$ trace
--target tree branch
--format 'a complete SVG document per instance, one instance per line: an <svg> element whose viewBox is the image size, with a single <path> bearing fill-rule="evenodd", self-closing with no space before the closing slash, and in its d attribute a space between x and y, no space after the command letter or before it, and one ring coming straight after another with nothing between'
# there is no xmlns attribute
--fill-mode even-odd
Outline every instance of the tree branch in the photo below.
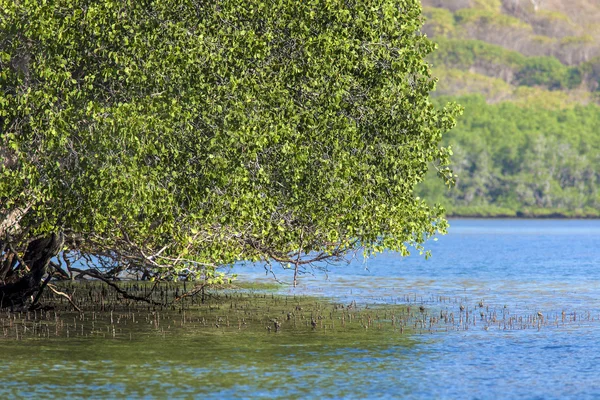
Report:
<svg viewBox="0 0 600 400"><path fill-rule="evenodd" d="M129 294L128 292L122 289L112 281L101 274L95 271L91 270L83 270L76 268L71 267L71 271L76 272L80 275L86 275L96 279L100 280L105 283L116 291L122 296L127 299L146 302L146 303L154 305L164 305L154 301L146 297L142 297Z"/></svg>

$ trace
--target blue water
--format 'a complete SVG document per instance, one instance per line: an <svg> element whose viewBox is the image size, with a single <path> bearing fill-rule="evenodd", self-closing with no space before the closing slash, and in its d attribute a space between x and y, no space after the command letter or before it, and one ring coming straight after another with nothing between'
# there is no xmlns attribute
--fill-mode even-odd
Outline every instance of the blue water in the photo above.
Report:
<svg viewBox="0 0 600 400"><path fill-rule="evenodd" d="M457 312L459 303L476 310L479 302L485 303L485 310L505 311L516 317L529 318L541 312L546 320L558 322L546 326L521 328L479 324L465 329L437 330L416 335L417 345L409 349L394 346L356 359L349 351L343 362L356 365L356 376L338 376L335 370L319 370L319 362L313 368L331 381L355 382L353 397L454 398L513 398L536 399L563 398L600 398L600 256L600 220L451 220L450 233L427 245L434 255L428 260L417 254L404 258L392 253L385 253L367 261L358 258L345 265L330 267L327 274L320 271L302 277L298 288L285 287L282 292L315 294L346 301L356 300L360 304L399 302L407 299L435 309ZM264 279L265 273L253 267L236 267L241 279ZM327 393L333 397L347 396L336 384ZM278 280L290 282L292 278L288 272L275 270ZM567 323L560 323L563 312L567 315Z"/></svg>
<svg viewBox="0 0 600 400"><path fill-rule="evenodd" d="M299 286L281 285L280 293L316 295L345 303L355 302L359 308L374 308L382 304L410 304L414 311L423 306L429 316L454 314L456 322L438 323L403 334L378 335L375 327L349 335L307 330L306 335L284 330L274 335L262 330L250 336L188 328L183 335L151 336L131 340L125 337L58 337L23 340L0 340L0 398L270 398L535 399L600 399L600 220L464 220L452 220L449 234L427 244L433 255L428 261L416 254L406 258L387 252L367 261L358 257L345 264L301 276ZM268 280L274 278L260 266L235 266L241 280ZM279 281L292 282L290 271L274 270ZM471 317L468 323L461 321L468 311Z"/></svg>

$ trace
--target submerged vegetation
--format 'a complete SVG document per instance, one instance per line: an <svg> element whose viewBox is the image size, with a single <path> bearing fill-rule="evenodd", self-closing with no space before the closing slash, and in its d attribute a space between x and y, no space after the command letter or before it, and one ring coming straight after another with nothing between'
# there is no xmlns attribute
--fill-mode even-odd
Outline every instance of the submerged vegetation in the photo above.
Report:
<svg viewBox="0 0 600 400"><path fill-rule="evenodd" d="M347 304L335 300L299 295L286 295L277 292L272 284L252 282L211 288L192 296L181 296L189 291L185 283L155 283L135 281L119 283L120 288L135 296L147 299L146 303L124 298L98 281L83 282L64 282L57 286L55 291L44 294L40 302L47 305L32 311L0 313L0 339L58 339L71 338L132 340L192 335L208 340L212 336L249 336L242 341L271 334L278 334L301 338L305 345L316 339L333 347L341 338L352 341L379 340L381 344L404 335L425 334L439 332L481 329L486 330L504 330L541 329L600 321L600 316L581 310L525 313L463 297L432 296L425 298L409 293L369 304L351 301Z"/></svg>
<svg viewBox="0 0 600 400"><path fill-rule="evenodd" d="M120 287L129 293L148 299L146 303L123 298L99 282L87 282L63 283L58 286L58 292L73 294L68 298L48 292L40 302L53 305L21 313L5 313L0 316L3 336L12 338L95 337L125 339L136 339L140 336L163 336L177 334L214 335L246 333L252 335L284 332L295 335L304 335L311 332L322 334L332 333L350 335L356 332L371 329L375 331L401 334L413 330L419 317L419 329L425 329L425 311L414 307L412 312L403 305L383 305L370 308L352 302L346 305L319 298L275 294L273 285L254 282L210 288L201 294L185 297L180 294L188 292L185 283L165 283L158 285L147 282L134 281L119 283Z"/></svg>

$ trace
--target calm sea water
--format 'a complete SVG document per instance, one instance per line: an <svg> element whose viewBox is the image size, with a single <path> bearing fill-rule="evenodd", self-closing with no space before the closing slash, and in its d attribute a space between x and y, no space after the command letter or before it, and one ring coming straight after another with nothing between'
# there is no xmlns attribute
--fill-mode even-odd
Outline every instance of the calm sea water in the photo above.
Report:
<svg viewBox="0 0 600 400"><path fill-rule="evenodd" d="M304 277L300 288L288 292L298 291L365 303L395 302L407 298L434 308L456 310L455 302L476 308L481 300L487 308L510 311L516 316L526 318L541 312L548 318L561 320L563 311L580 319L569 324L539 329L504 329L480 325L465 330L416 335L417 344L409 349L392 347L373 353L366 353L357 359L349 354L345 362L355 366L354 375L347 378L356 382L356 397L453 398L540 398L600 398L600 243L600 220L480 220L460 219L451 221L450 233L428 244L434 255L428 260L415 254L405 259L393 253L382 254L371 260L354 260L349 264L330 269L326 281L322 273L316 272L314 277ZM317 374L330 377L330 383L347 379L325 368ZM258 278L257 273L244 270L241 277ZM290 281L291 277L279 272L278 279ZM327 392L336 398L336 386L331 386ZM439 302L440 296L450 298L450 303Z"/></svg>
<svg viewBox="0 0 600 400"><path fill-rule="evenodd" d="M346 398L551 399L555 398L592 399L600 396L600 220L452 220L450 234L428 244L434 255L428 261L417 255L406 258L386 253L367 261L357 259L346 265L331 268L327 275L317 271L314 276L303 276L297 289L284 285L279 292L287 294L313 294L344 302L356 301L360 308L378 304L411 302L424 306L433 313L454 312L458 317L461 304L468 311L510 315L525 322L519 327L479 322L454 330L442 325L437 329L420 331L413 335L373 340L368 334L351 340L332 343L326 336L260 335L244 341L230 337L188 335L167 340L46 340L11 342L0 340L0 398L124 397L133 398ZM241 279L272 279L259 267L236 267ZM547 323L536 327L535 317L539 312ZM276 277L289 282L291 277L282 271Z"/></svg>

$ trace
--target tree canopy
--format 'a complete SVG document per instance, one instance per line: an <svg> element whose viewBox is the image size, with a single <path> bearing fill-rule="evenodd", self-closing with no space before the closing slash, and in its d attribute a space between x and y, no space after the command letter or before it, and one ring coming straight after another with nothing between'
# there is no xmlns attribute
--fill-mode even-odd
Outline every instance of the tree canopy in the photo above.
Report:
<svg viewBox="0 0 600 400"><path fill-rule="evenodd" d="M418 0L210 1L117 1L57 0L48 2L0 0L0 236L3 282L25 271L27 262L16 261L32 241L58 233L64 234L64 259L94 256L90 274L142 273L160 280L183 275L216 280L215 268L242 260L289 263L298 271L311 263L339 258L356 249L371 254L386 248L406 254L411 245L421 250L423 241L446 226L440 206L431 207L412 192L432 164L448 184L454 178L448 167L450 150L439 146L442 134L453 126L459 109L455 104L436 109L427 97L436 84L424 59L435 47L421 32L421 8Z"/></svg>

